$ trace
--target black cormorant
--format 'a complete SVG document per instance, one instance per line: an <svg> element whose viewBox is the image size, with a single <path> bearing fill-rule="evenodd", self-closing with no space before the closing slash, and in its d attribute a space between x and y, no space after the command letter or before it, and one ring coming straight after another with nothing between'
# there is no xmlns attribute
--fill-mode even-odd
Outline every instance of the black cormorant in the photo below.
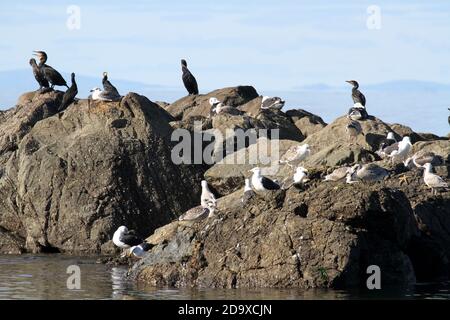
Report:
<svg viewBox="0 0 450 320"><path fill-rule="evenodd" d="M120 95L117 89L112 85L108 79L108 73L106 72L104 72L102 82L104 90L107 94L108 95L112 97L120 97Z"/></svg>
<svg viewBox="0 0 450 320"><path fill-rule="evenodd" d="M49 83L43 74L42 71L37 64L35 59L30 59L29 64L31 65L33 72L34 76L40 87L39 90L41 90L44 88L49 88Z"/></svg>
<svg viewBox="0 0 450 320"><path fill-rule="evenodd" d="M366 103L366 99L364 95L358 90L359 86L358 82L354 80L345 81L353 86L352 91L352 98L355 104L358 103L365 107Z"/></svg>
<svg viewBox="0 0 450 320"><path fill-rule="evenodd" d="M72 82L71 86L65 93L63 97L62 102L58 110L58 112L65 110L74 100L78 92L77 84L76 83L75 79L75 75L73 72L71 75L71 82Z"/></svg>
<svg viewBox="0 0 450 320"><path fill-rule="evenodd" d="M181 61L182 69L182 79L185 86L190 96L191 95L198 95L199 93L198 86L197 82L195 78L192 74L187 67L187 63L186 60L182 59Z"/></svg>
<svg viewBox="0 0 450 320"><path fill-rule="evenodd" d="M55 86L64 86L68 88L69 88L66 82L59 72L50 66L46 64L47 58L47 54L43 51L34 51L34 55L38 57L40 62L39 65L40 70L41 69L42 73L46 79L51 85L52 90Z"/></svg>

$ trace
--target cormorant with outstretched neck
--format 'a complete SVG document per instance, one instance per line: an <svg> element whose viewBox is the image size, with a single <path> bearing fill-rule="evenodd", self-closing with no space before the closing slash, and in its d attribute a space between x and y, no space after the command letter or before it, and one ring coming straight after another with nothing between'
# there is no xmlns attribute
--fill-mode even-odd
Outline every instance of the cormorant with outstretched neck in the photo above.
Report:
<svg viewBox="0 0 450 320"><path fill-rule="evenodd" d="M64 86L68 88L69 88L66 82L60 73L50 66L46 64L46 62L48 58L47 54L43 51L34 51L34 55L38 57L39 59L39 67L42 73L45 78L51 85L52 90L55 86Z"/></svg>
<svg viewBox="0 0 450 320"><path fill-rule="evenodd" d="M33 72L34 76L40 87L39 90L41 90L44 88L49 88L49 83L42 73L42 71L37 64L35 59L30 59L29 64L31 65Z"/></svg>
<svg viewBox="0 0 450 320"><path fill-rule="evenodd" d="M58 110L58 112L65 110L71 103L73 103L75 98L78 93L78 90L77 85L75 79L75 73L71 73L71 82L72 82L71 86L65 93L63 97L62 102Z"/></svg>
<svg viewBox="0 0 450 320"><path fill-rule="evenodd" d="M352 91L352 98L355 104L358 103L365 107L366 103L366 99L364 95L359 90L359 85L357 81L353 80L345 81L353 86Z"/></svg>
<svg viewBox="0 0 450 320"><path fill-rule="evenodd" d="M117 89L112 85L108 79L108 74L109 73L105 72L103 74L102 85L103 83L104 92L106 92L111 96L115 96L120 97L120 95Z"/></svg>
<svg viewBox="0 0 450 320"><path fill-rule="evenodd" d="M182 79L185 87L190 95L198 95L199 93L198 86L197 82L195 78L192 74L187 67L187 63L186 60L182 59L181 61L182 69Z"/></svg>

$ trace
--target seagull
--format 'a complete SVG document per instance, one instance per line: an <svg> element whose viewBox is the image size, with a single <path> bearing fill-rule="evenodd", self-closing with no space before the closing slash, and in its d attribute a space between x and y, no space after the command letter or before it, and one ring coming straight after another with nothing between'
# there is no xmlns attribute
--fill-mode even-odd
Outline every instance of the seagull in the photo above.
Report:
<svg viewBox="0 0 450 320"><path fill-rule="evenodd" d="M225 105L215 97L213 97L209 99L209 103L211 106L211 113L216 114L226 113L234 115L241 115L244 113L243 112L231 106L227 106Z"/></svg>
<svg viewBox="0 0 450 320"><path fill-rule="evenodd" d="M278 97L271 97L265 96L262 98L261 109L264 110L270 110L268 109L275 110L281 110L283 107L285 103L285 101Z"/></svg>
<svg viewBox="0 0 450 320"><path fill-rule="evenodd" d="M106 101L110 102L115 101L116 101L118 97L115 95L109 95L109 93L105 91L102 91L100 88L96 87L91 90L91 95L89 98L93 100Z"/></svg>
<svg viewBox="0 0 450 320"><path fill-rule="evenodd" d="M215 206L217 203L216 199L214 195L210 190L208 186L207 181L204 180L202 181L201 182L202 191L201 196L201 206L204 208L208 207L208 203L212 203Z"/></svg>
<svg viewBox="0 0 450 320"><path fill-rule="evenodd" d="M345 166L346 167L341 167L336 169L331 173L325 176L324 181L338 181L344 179L351 169L351 167Z"/></svg>
<svg viewBox="0 0 450 320"><path fill-rule="evenodd" d="M358 164L354 165L350 170L347 176L347 183L351 183L359 180L365 182L371 182L380 181L384 179L388 176L388 171L385 169L373 163L362 165Z"/></svg>
<svg viewBox="0 0 450 320"><path fill-rule="evenodd" d="M253 173L251 180L251 182L253 186L256 191L261 192L272 190L276 190L280 189L280 185L272 180L266 177L261 175L261 170L259 167L255 167L249 171Z"/></svg>
<svg viewBox="0 0 450 320"><path fill-rule="evenodd" d="M147 252L154 246L146 242L143 242L142 244L135 246L131 247L130 250L130 255L133 255L138 258L142 258L145 254Z"/></svg>
<svg viewBox="0 0 450 320"><path fill-rule="evenodd" d="M398 148L398 143L393 132L388 132L386 138L384 138L380 144L379 149L375 153L381 157L382 158L386 157L388 155Z"/></svg>
<svg viewBox="0 0 450 320"><path fill-rule="evenodd" d="M207 202L205 206L200 205L189 210L179 217L178 221L200 221L213 216L216 209L216 204L210 201L208 202Z"/></svg>
<svg viewBox="0 0 450 320"><path fill-rule="evenodd" d="M404 166L411 169L411 168L415 167L419 168L423 168L423 165L427 163L431 163L433 165L431 166L441 165L445 162L444 161L441 156L434 154L436 153L430 152L418 151L411 157L407 158L404 162Z"/></svg>
<svg viewBox="0 0 450 320"><path fill-rule="evenodd" d="M300 167L297 167L296 171L293 177L294 184L302 184L307 181L307 176L308 170L303 167L299 166Z"/></svg>
<svg viewBox="0 0 450 320"><path fill-rule="evenodd" d="M143 241L143 240L135 235L133 231L129 231L127 227L123 226L120 226L116 231L113 236L113 243L118 247L122 249L128 249L134 246L136 246L144 242Z"/></svg>
<svg viewBox="0 0 450 320"><path fill-rule="evenodd" d="M398 144L398 148L393 150L388 156L390 157L392 162L394 162L398 159L402 160L403 161L407 158L412 146L409 136L405 136ZM393 146L396 144L392 145Z"/></svg>
<svg viewBox="0 0 450 320"><path fill-rule="evenodd" d="M279 161L280 164L286 164L292 167L291 162L300 162L305 160L311 153L311 152L310 148L308 144L302 144L304 145L299 145L291 146L284 154Z"/></svg>
<svg viewBox="0 0 450 320"><path fill-rule="evenodd" d="M423 176L425 184L430 188L431 188L433 194L437 194L437 189L446 189L448 188L448 184L439 176L431 172L432 168L432 167L431 163L427 163L423 165L424 170L424 174Z"/></svg>
<svg viewBox="0 0 450 320"><path fill-rule="evenodd" d="M251 187L250 179L245 179L245 183L243 196L241 200L242 203L246 204L255 194L255 193Z"/></svg>

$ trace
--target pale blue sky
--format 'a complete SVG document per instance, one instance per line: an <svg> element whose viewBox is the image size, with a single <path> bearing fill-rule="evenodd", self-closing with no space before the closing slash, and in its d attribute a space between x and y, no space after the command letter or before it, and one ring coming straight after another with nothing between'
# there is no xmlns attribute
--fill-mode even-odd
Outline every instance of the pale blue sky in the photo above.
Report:
<svg viewBox="0 0 450 320"><path fill-rule="evenodd" d="M233 0L221 1L98 1L94 4L86 0L58 1L41 0L37 1L0 1L0 71L30 68L27 63L32 50L41 49L49 53L49 64L63 72L75 71L79 75L98 76L106 69L113 78L181 88L179 60L185 57L198 80L201 88L215 88L240 84L251 84L260 89L288 89L307 84L322 83L342 86L345 79L354 78L366 84L403 79L426 80L450 84L450 3L446 1L327 1L319 0L303 1ZM81 9L81 30L70 31L66 26L68 5L78 5ZM366 26L368 5L378 5L381 9L381 30L369 30Z"/></svg>

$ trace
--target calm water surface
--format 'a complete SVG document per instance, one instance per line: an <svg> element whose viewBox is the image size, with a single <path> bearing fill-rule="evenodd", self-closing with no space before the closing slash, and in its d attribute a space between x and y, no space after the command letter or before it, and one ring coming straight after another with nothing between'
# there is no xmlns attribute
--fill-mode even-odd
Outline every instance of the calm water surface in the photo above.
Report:
<svg viewBox="0 0 450 320"><path fill-rule="evenodd" d="M59 255L24 255L20 256L0 256L0 299L362 299L430 299L450 299L450 283L434 284L422 284L407 288L392 288L374 292L327 290L289 290L267 289L244 290L240 289L212 290L179 289L165 288L154 288L138 286L131 282L126 280L125 275L127 271L127 267L113 267L96 263L96 257L75 257ZM66 281L69 276L66 272L69 265L79 265L81 272L81 290L67 290Z"/></svg>

